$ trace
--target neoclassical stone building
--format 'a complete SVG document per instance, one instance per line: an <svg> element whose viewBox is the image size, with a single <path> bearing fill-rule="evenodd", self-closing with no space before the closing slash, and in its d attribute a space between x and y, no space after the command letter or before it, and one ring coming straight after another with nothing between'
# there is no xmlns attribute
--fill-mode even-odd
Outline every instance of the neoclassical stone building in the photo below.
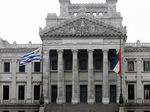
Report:
<svg viewBox="0 0 150 112"><path fill-rule="evenodd" d="M116 55L116 51L120 48L120 43L121 41L122 54L123 78L122 82L124 105L124 111L128 112L139 111L139 112L150 111L150 67L150 44L137 42L135 43L126 43L127 37L126 27L121 24L123 19L120 13L116 11L116 6L117 0L106 0L106 3L90 4L73 4L68 0L59 0L60 4L60 16L56 16L56 14L50 13L47 15L45 28L40 28L39 34L43 44L33 44L30 42L27 44L18 44L15 42L11 44L0 38L0 112L12 112L10 111L19 112L35 112L39 111L39 102L42 92L44 96L45 110L46 112L53 111L73 111L71 112L80 111L92 111L96 112L101 111L115 112L118 111L120 91L120 80L119 75L113 72L112 64ZM35 62L27 64L23 66L19 66L19 60L24 54L37 49L42 46L43 48L43 60L40 62Z"/></svg>

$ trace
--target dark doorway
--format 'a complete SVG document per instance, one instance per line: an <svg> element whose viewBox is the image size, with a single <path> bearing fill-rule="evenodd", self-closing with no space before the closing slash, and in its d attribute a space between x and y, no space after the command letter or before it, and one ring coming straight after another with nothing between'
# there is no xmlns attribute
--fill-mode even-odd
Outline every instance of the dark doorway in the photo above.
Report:
<svg viewBox="0 0 150 112"><path fill-rule="evenodd" d="M116 103L116 98L117 94L116 93L116 85L110 85L110 102L112 103Z"/></svg>
<svg viewBox="0 0 150 112"><path fill-rule="evenodd" d="M70 85L66 85L66 102L72 103L71 102L72 96L72 86Z"/></svg>
<svg viewBox="0 0 150 112"><path fill-rule="evenodd" d="M98 102L102 102L102 86L100 85L95 85L95 101Z"/></svg>
<svg viewBox="0 0 150 112"><path fill-rule="evenodd" d="M85 103L87 102L87 85L80 85L80 102Z"/></svg>
<svg viewBox="0 0 150 112"><path fill-rule="evenodd" d="M51 88L51 101L52 103L56 103L57 97L57 85L52 85Z"/></svg>

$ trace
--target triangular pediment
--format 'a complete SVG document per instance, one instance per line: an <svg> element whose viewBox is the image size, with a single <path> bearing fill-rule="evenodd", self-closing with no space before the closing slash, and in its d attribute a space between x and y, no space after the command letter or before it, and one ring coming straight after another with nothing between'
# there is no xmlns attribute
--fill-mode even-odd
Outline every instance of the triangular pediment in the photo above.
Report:
<svg viewBox="0 0 150 112"><path fill-rule="evenodd" d="M113 35L126 35L126 33L124 31L117 28L111 25L109 25L101 21L94 18L89 18L88 16L84 15L82 16L76 17L68 20L61 24L54 27L48 29L42 32L41 36L47 36L45 37L50 36L48 37L55 36L93 36L91 35L95 36L99 36L106 35L104 36Z"/></svg>

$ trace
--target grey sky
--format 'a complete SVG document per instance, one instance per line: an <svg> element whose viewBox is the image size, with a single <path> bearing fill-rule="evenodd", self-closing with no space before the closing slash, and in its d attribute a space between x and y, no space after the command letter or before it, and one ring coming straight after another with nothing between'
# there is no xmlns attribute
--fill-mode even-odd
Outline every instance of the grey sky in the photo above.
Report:
<svg viewBox="0 0 150 112"><path fill-rule="evenodd" d="M58 0L0 0L0 37L12 43L15 41L18 43L29 43L27 42L31 41L34 43L41 43L41 41L39 35L39 27L44 27L45 25L45 19L47 15L47 13L57 13L58 16L59 14L59 5ZM123 25L128 27L127 28L128 34L128 38L127 42L136 42L136 40L140 40L142 42L150 42L150 0L118 0L117 6L117 10L121 13L124 19L123 20ZM71 2L76 3L94 3L105 2L105 0L71 0Z"/></svg>

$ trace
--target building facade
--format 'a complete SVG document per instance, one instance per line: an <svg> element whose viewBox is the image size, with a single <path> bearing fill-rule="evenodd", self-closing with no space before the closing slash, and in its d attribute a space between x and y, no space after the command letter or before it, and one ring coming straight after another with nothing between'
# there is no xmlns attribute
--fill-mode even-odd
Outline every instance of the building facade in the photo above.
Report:
<svg viewBox="0 0 150 112"><path fill-rule="evenodd" d="M63 111L63 109L57 110L59 106L63 105L65 111L75 111L79 107L80 111L99 111L102 107L102 111L107 110L111 112L115 112L114 108L118 109L117 107L119 102L120 90L120 86L122 85L124 104L124 111L129 112L135 111L139 112L150 111L150 75L149 77L150 69L150 44L146 43L141 43L138 41L135 43L126 43L127 37L126 27L121 24L123 19L120 13L116 11L116 6L117 0L106 0L106 3L90 4L73 4L68 0L59 0L60 6L60 16L56 16L56 14L50 13L47 15L45 28L39 28L39 34L43 44L33 44L30 42L27 44L18 44L15 42L11 44L0 38L0 111L4 112L17 111L39 111L39 101L42 93L44 94L45 111ZM19 58L25 54L41 47L43 48L43 60L40 62L33 62L19 67ZM122 49L122 55L123 77L122 84L120 84L120 79L119 75L113 72L113 62L117 54L116 51L120 50L120 44ZM87 109L92 106L94 109ZM73 106L77 106L77 108L71 107Z"/></svg>

